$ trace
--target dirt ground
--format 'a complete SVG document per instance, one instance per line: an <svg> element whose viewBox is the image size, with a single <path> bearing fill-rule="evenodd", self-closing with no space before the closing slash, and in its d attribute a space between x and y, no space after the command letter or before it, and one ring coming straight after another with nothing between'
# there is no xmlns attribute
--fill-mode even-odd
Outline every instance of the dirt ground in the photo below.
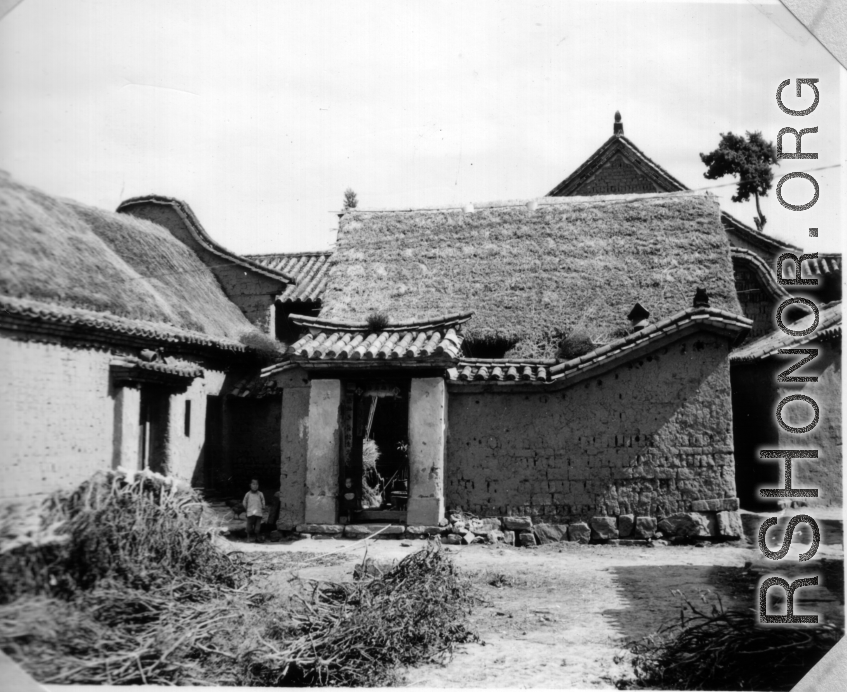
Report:
<svg viewBox="0 0 847 692"><path fill-rule="evenodd" d="M444 546L456 563L469 575L483 600L471 619L480 636L480 642L461 646L447 665L432 664L404 671L405 686L449 688L466 687L492 688L515 687L614 689L614 680L629 676L629 664L620 659L625 641L655 632L660 626L679 619L684 597L708 610L720 599L725 607L753 608L757 580L765 573L791 578L821 574L821 586L801 589L795 602L795 613L818 613L828 620L843 620L843 552L840 546L822 545L811 564L796 562L804 547L795 543L786 558L777 564L763 559L760 552L743 543L697 546L613 546L560 543L529 549L498 545ZM331 539L304 539L282 543L251 544L220 539L226 550L261 552L271 571L267 578L280 590L295 588L299 580L348 580L365 555L387 565L422 547L424 541L374 540L365 543Z"/></svg>

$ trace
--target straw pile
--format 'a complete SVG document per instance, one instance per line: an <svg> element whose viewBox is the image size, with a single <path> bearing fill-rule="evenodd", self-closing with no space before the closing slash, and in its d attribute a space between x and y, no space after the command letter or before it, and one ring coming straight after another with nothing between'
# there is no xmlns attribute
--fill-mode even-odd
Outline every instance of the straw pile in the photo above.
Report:
<svg viewBox="0 0 847 692"><path fill-rule="evenodd" d="M56 684L333 685L377 685L390 681L399 667L450 655L454 643L473 640L475 636L463 623L473 601L469 585L435 543L390 570L352 583L309 583L303 597L287 583L269 590L261 586L271 567L267 557L227 556L214 547L214 528L194 492L156 474L109 473L96 476L72 493L53 497L43 505L35 527L14 535L8 526L0 526L0 535L8 539L0 547L0 647L39 682Z"/></svg>
<svg viewBox="0 0 847 692"><path fill-rule="evenodd" d="M470 585L436 543L428 543L426 548L403 559L395 568L374 578L364 579L369 570L361 569L362 580L351 583L316 583L310 599L285 623L272 623L261 640L262 648L253 655L249 683L268 686L285 685L383 686L396 681L400 667L450 658L455 643L476 641L479 637L464 623L475 600Z"/></svg>
<svg viewBox="0 0 847 692"><path fill-rule="evenodd" d="M628 645L633 657L635 681L619 681L619 688L689 690L790 690L843 636L842 625L762 627L758 625L754 611L725 610L716 608L708 616L687 602L691 614L681 613L681 622L643 640Z"/></svg>
<svg viewBox="0 0 847 692"><path fill-rule="evenodd" d="M629 326L626 316L637 301L648 307L655 322L691 306L696 288L706 288L714 306L742 314L736 296L728 242L720 221L718 204L713 197L692 192L671 195L577 198L545 198L532 210L517 202L478 206L472 214L456 209L397 211L348 211L341 220L336 249L329 272L321 317L362 322L371 313L384 313L393 323L468 311L476 313L465 329L466 340L516 342L508 356L554 357L557 343L553 332L566 333L583 324L594 344L608 341L612 332Z"/></svg>

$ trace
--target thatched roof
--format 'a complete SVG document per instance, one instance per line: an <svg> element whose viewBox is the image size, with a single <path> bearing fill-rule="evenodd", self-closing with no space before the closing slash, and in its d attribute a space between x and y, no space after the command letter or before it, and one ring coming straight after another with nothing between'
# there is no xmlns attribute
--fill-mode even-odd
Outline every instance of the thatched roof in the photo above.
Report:
<svg viewBox="0 0 847 692"><path fill-rule="evenodd" d="M150 222L51 197L37 190L12 181L8 175L0 173L0 295L37 301L44 304L104 313L122 318L202 333L211 337L234 339L254 329L236 306L228 300L208 267L165 229Z"/></svg>
<svg viewBox="0 0 847 692"><path fill-rule="evenodd" d="M610 341L618 330L629 326L626 316L637 301L645 305L656 322L691 306L696 288L706 287L714 307L742 313L735 294L729 244L721 226L717 201L709 194L679 193L666 195L546 198L528 203L518 202L477 205L472 214L458 208L403 211L351 211L341 219L335 253L331 262L321 318L360 321L379 311L393 322L425 319L446 313L475 312L464 331L467 340L494 339L518 342L508 355L527 357L554 357L558 331L586 330L596 344Z"/></svg>

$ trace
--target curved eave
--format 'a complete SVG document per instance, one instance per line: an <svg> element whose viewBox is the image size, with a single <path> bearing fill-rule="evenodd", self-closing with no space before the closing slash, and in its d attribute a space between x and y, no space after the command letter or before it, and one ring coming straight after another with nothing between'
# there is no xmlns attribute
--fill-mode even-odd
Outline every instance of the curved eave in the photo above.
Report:
<svg viewBox="0 0 847 692"><path fill-rule="evenodd" d="M138 204L150 203L173 207L178 214L196 241L208 251L229 262L240 266L253 272L278 281L286 286L295 282L294 278L280 271L268 268L254 261L232 253L215 242L207 233L188 204L180 199L157 195L149 195L127 199L119 204L116 211L121 212L126 208Z"/></svg>

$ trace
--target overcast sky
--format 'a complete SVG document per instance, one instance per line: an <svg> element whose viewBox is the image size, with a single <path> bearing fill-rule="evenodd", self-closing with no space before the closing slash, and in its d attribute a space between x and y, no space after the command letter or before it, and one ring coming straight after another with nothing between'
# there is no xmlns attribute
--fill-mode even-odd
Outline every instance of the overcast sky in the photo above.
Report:
<svg viewBox="0 0 847 692"><path fill-rule="evenodd" d="M839 65L780 4L648 2L403 2L231 0L25 0L0 21L0 166L19 180L57 195L112 209L124 198L153 192L187 200L211 235L226 247L244 253L325 249L335 240L336 211L348 186L358 193L361 208L400 208L542 196L568 175L612 134L613 113L621 110L627 137L691 189L731 182L705 180L698 154L716 148L721 132L760 130L772 141L781 127L819 127L819 134L804 137L804 150L820 152L818 161L784 161L776 175L840 163ZM838 251L840 167L815 172L822 198L809 212L796 213L780 209L773 192L763 201L769 232L810 250ZM773 94L782 79L818 77L822 101L808 118L788 117L777 108ZM732 184L714 189L725 209L752 226L753 206L731 203ZM788 202L806 202L809 184L795 179L783 188ZM807 238L810 225L821 228L818 240ZM792 84L783 94L796 107Z"/></svg>

